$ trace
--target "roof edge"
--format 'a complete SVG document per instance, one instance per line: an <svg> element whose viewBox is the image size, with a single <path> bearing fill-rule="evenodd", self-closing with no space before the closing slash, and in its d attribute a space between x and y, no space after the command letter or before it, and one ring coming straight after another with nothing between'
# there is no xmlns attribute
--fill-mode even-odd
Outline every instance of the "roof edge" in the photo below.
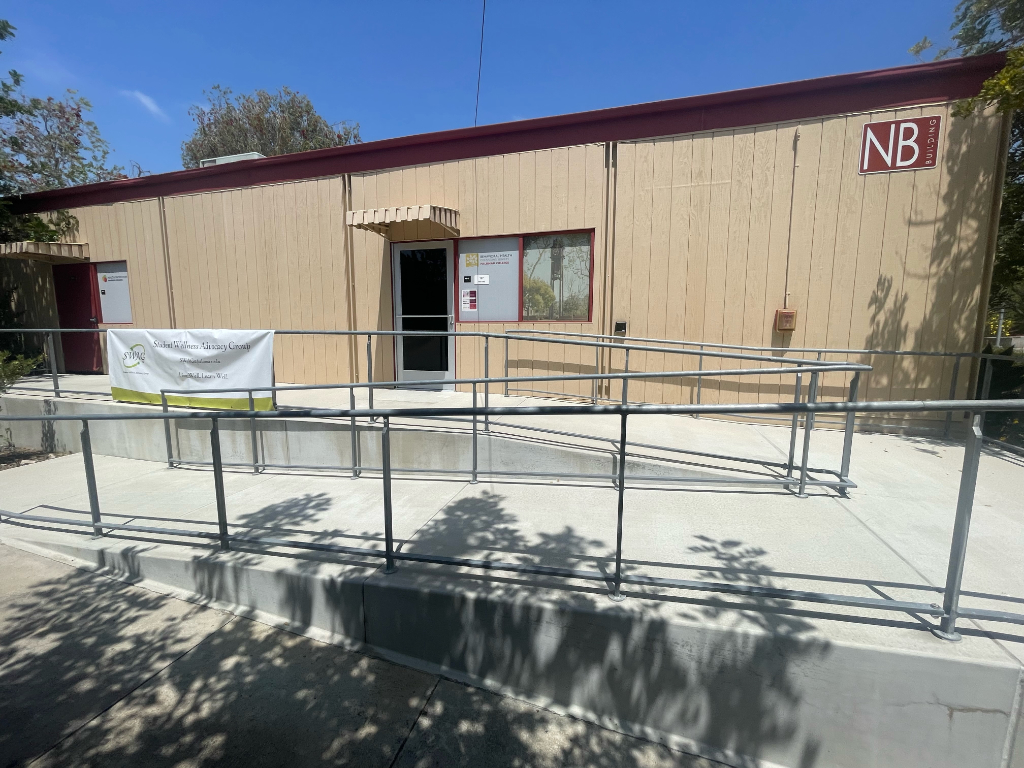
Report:
<svg viewBox="0 0 1024 768"><path fill-rule="evenodd" d="M984 81L1005 64L1005 53L996 53L721 92L598 110L434 132L214 166L52 190L8 198L14 212L27 213L204 192L494 155L608 141L633 140L880 109L889 109L965 98L976 94Z"/></svg>

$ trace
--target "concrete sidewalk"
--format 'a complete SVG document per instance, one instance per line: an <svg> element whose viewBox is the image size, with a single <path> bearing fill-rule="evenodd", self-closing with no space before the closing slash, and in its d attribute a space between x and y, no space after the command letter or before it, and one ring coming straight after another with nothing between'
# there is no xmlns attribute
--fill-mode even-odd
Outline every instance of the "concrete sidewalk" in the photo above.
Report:
<svg viewBox="0 0 1024 768"><path fill-rule="evenodd" d="M712 763L488 692L169 597L0 545L0 689L0 766L306 766L321 765L396 766L556 766L571 765L712 768Z"/></svg>

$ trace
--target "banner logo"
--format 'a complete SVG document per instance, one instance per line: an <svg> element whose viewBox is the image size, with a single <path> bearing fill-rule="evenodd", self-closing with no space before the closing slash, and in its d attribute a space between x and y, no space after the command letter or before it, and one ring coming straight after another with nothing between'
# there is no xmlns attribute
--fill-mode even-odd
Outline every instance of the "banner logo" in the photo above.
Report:
<svg viewBox="0 0 1024 768"><path fill-rule="evenodd" d="M136 367L145 362L146 352L143 344L139 343L133 345L122 354L122 364L124 368L128 369Z"/></svg>

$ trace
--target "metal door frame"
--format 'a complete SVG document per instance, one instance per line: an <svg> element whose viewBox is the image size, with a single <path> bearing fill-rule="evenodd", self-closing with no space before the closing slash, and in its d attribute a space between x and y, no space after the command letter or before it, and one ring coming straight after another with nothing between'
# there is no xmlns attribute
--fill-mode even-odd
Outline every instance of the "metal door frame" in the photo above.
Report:
<svg viewBox="0 0 1024 768"><path fill-rule="evenodd" d="M439 315L435 317L447 317L447 330L454 331L454 240L431 241L391 243L392 290L394 330L399 331L404 330L401 302L401 282L400 251L405 250L419 250L445 248L446 253L447 316ZM455 340L453 336L448 336L448 371L417 371L404 369L402 336L396 336L394 342L395 376L396 382L414 382L418 380L455 379ZM442 389L454 389L454 385L445 385Z"/></svg>

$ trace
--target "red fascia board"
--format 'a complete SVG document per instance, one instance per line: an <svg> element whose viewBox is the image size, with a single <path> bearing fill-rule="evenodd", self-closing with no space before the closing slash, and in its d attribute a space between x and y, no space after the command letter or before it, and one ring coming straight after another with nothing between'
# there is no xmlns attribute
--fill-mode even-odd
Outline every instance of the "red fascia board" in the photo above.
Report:
<svg viewBox="0 0 1024 768"><path fill-rule="evenodd" d="M423 134L215 166L34 193L10 199L14 212L35 212L235 188L581 144L640 139L884 109L955 100L976 95L984 81L1003 66L1006 55L1001 53L849 74L615 108Z"/></svg>

